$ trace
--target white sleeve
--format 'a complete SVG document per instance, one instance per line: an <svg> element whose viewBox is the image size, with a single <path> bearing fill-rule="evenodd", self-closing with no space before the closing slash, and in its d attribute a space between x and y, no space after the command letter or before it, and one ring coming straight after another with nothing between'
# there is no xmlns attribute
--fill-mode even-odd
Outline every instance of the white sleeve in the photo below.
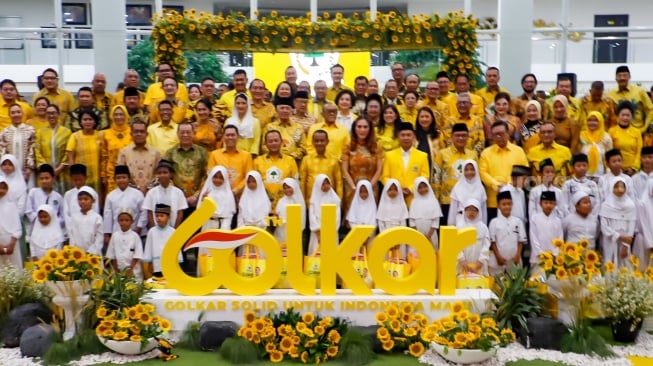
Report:
<svg viewBox="0 0 653 366"><path fill-rule="evenodd" d="M93 233L94 235L94 241L89 248L90 253L98 255L102 255L103 244L104 240L103 226L101 216L98 215L95 220Z"/></svg>
<svg viewBox="0 0 653 366"><path fill-rule="evenodd" d="M105 234L112 234L113 232L113 225L114 217L112 204L110 198L110 194L105 201L105 204L103 216L103 230Z"/></svg>
<svg viewBox="0 0 653 366"><path fill-rule="evenodd" d="M133 258L136 259L142 259L144 255L143 250L142 242L139 236L135 233L132 234L135 234L130 236L133 238L134 251Z"/></svg>
<svg viewBox="0 0 653 366"><path fill-rule="evenodd" d="M144 262L152 262L153 258L152 252L153 246L153 237L152 230L154 229L150 229L147 234L145 247L144 249L142 258Z"/></svg>
<svg viewBox="0 0 653 366"><path fill-rule="evenodd" d="M315 209L313 205L309 205L309 223L310 231L317 231L321 229L321 225L320 218L316 212L315 213Z"/></svg>
<svg viewBox="0 0 653 366"><path fill-rule="evenodd" d="M116 259L115 246L115 244L116 236L114 235L113 234L109 242L108 247L106 252L105 257L109 259Z"/></svg>

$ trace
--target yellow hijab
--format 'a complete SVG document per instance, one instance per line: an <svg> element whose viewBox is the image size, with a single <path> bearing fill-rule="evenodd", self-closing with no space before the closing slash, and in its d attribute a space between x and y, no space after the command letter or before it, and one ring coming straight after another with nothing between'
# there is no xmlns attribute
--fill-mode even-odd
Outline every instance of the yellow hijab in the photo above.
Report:
<svg viewBox="0 0 653 366"><path fill-rule="evenodd" d="M584 140L589 141L591 144L589 148L588 155L589 166L588 173L592 174L596 172L598 167L601 162L601 156L600 151L597 146L599 142L603 139L605 133L604 124L604 119L601 113L597 111L591 111L587 117L587 121L591 118L596 118L598 122L598 126L596 130L592 131L586 129L581 132L581 139Z"/></svg>
<svg viewBox="0 0 653 366"><path fill-rule="evenodd" d="M131 130L129 124L129 115L127 110L125 106L123 105L116 105L111 109L110 113L110 117L112 122L110 128L116 132L116 133L129 134ZM118 110L118 109L122 110L125 116L125 123L121 126L116 125L113 121L113 117L116 110Z"/></svg>

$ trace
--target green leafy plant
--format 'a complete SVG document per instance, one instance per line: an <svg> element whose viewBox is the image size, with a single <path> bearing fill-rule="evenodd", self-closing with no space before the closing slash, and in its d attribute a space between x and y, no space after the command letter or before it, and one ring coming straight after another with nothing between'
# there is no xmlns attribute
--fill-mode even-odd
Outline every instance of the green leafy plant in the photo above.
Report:
<svg viewBox="0 0 653 366"><path fill-rule="evenodd" d="M4 324L4 321L11 310L21 305L29 303L40 303L46 306L50 305L53 294L49 288L45 284L35 283L30 272L24 269L11 266L4 267L0 273L0 310L0 325Z"/></svg>
<svg viewBox="0 0 653 366"><path fill-rule="evenodd" d="M199 336L201 321L203 317L204 313L202 312L199 316L197 321L188 322L184 330L181 335L179 340L176 344L176 347L192 350L201 350L200 345L200 336Z"/></svg>
<svg viewBox="0 0 653 366"><path fill-rule="evenodd" d="M106 351L105 347L100 342L95 334L92 330L86 330L79 333L69 340L64 342L62 340L59 336L46 353L43 358L44 365L68 365L71 361L78 360L84 355L99 354Z"/></svg>
<svg viewBox="0 0 653 366"><path fill-rule="evenodd" d="M499 276L495 276L495 286L493 290L496 296L493 302L495 310L493 314L498 326L501 328L507 327L513 329L518 326L523 328L527 328L527 319L541 315L543 311L544 295L540 293L538 287L531 283L529 280L531 276L529 268L512 264L508 268L505 274Z"/></svg>
<svg viewBox="0 0 653 366"><path fill-rule="evenodd" d="M596 355L600 357L610 357L615 355L602 336L591 327L586 319L583 319L568 328L569 330L563 337L561 343L561 351L567 353L575 353L591 355Z"/></svg>
<svg viewBox="0 0 653 366"><path fill-rule="evenodd" d="M372 349L373 335L364 333L351 326L343 336L340 345L340 350L338 356L338 360L345 364L354 366L367 365L375 359L375 354Z"/></svg>
<svg viewBox="0 0 653 366"><path fill-rule="evenodd" d="M245 339L240 337L232 337L226 339L220 348L219 353L222 358L230 364L238 365L247 364L252 364L258 362L258 349L254 343L252 343Z"/></svg>

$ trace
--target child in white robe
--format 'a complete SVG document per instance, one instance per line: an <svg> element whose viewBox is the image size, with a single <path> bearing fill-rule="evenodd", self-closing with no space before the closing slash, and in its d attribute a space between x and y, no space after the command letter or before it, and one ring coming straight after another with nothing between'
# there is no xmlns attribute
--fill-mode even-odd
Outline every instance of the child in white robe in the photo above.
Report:
<svg viewBox="0 0 653 366"><path fill-rule="evenodd" d="M581 239L586 239L589 243L588 248L595 250L599 232L599 223L598 216L594 214L593 204L589 193L582 189L574 193L571 199L571 203L574 208L567 217L563 221L563 226L566 242L579 243Z"/></svg>
<svg viewBox="0 0 653 366"><path fill-rule="evenodd" d="M147 214L148 222L148 227L152 227L156 226L154 211L157 204L165 204L171 207L170 219L168 225L175 229L180 224L183 217L183 211L188 208L188 204L184 192L173 184L174 168L173 163L167 160L161 159L157 166L156 172L158 185L151 188L145 196L142 206L142 210Z"/></svg>
<svg viewBox="0 0 653 366"><path fill-rule="evenodd" d="M28 193L25 208L25 215L27 219L28 233L32 233L30 229L37 220L38 209L45 204L52 206L56 214L55 220L59 223L60 227L63 227L63 198L58 192L54 190L55 175L54 170L50 164L43 164L38 167L37 178L40 187L31 188Z"/></svg>
<svg viewBox="0 0 653 366"><path fill-rule="evenodd" d="M414 182L414 197L411 203L409 211L409 226L420 232L433 244L434 250L438 251L438 237L437 232L442 214L441 208L427 179L423 177L417 177ZM417 255L411 246L409 247L408 254Z"/></svg>
<svg viewBox="0 0 653 366"><path fill-rule="evenodd" d="M459 253L458 258L458 267L457 272L459 276L461 275L465 276L469 274L474 275L488 275L488 267L490 244L489 230L481 218L481 212L482 204L477 200L472 198L465 201L463 205L463 215L459 217L456 223L456 227L460 229L465 228L472 227L476 229L476 236L477 240L475 244L468 246Z"/></svg>
<svg viewBox="0 0 653 366"><path fill-rule="evenodd" d="M533 215L530 219L529 237L530 251L530 263L532 268L537 265L541 253L550 251L556 256L560 250L552 244L554 239L563 239L564 233L561 219L554 213L557 202L557 198L555 192L551 191L543 191L540 196L540 200L539 205L541 210ZM536 276L540 268L535 268L533 272Z"/></svg>
<svg viewBox="0 0 653 366"><path fill-rule="evenodd" d="M72 188L65 192L63 199L64 199L63 206L64 230L70 238L70 229L73 225L72 220L73 213L78 212L80 209L78 201L78 194L81 187L86 187L91 190L94 197L99 197L96 191L92 187L86 186L87 174L86 166L82 164L74 164L70 166L70 172ZM101 214L99 203L96 199L92 208L96 213Z"/></svg>
<svg viewBox="0 0 653 366"><path fill-rule="evenodd" d="M572 161L573 175L562 184L562 190L568 210L568 214L574 212L576 203L573 201L573 197L576 192L583 190L588 193L592 207L592 214L598 215L598 212L601 200L599 188L597 184L586 176L588 169L588 157L584 154L577 154L573 156Z"/></svg>
<svg viewBox="0 0 653 366"><path fill-rule="evenodd" d="M23 263L20 248L18 241L22 234L22 230L16 202L8 196L10 187L5 177L0 174L0 211L4 217L0 221L0 269L12 265L16 268L23 268Z"/></svg>
<svg viewBox="0 0 653 366"><path fill-rule="evenodd" d="M612 191L607 196L602 204L599 212L601 232L601 237L602 251L604 263L608 261L614 263L618 267L627 266L629 262L629 257L636 227L637 211L634 201L628 195L626 181L620 177L615 177L612 182Z"/></svg>
<svg viewBox="0 0 653 366"><path fill-rule="evenodd" d="M102 255L103 245L103 225L102 218L98 213L93 210L93 204L98 200L96 192L91 187L83 186L78 190L78 204L80 208L77 212L73 212L70 221L72 225L68 228L69 236L69 245L75 246L84 250L88 253L96 255Z"/></svg>
<svg viewBox="0 0 653 366"><path fill-rule="evenodd" d="M0 159L0 176L4 176L9 189L5 197L16 204L17 212L21 218L25 209L27 193L27 186L23 175L18 167L21 166L15 156L10 154L4 154Z"/></svg>
<svg viewBox="0 0 653 366"><path fill-rule="evenodd" d="M637 224L637 233L634 244L631 252L639 258L640 265L639 269L644 271L649 266L653 252L653 180L648 180L647 185L641 196L639 201L637 204L638 209Z"/></svg>
<svg viewBox="0 0 653 366"><path fill-rule="evenodd" d="M246 185L238 205L239 209L238 213L237 222L237 227L250 226L258 227L264 229L268 226L267 219L271 210L271 203L263 184L262 178L259 172L252 170L246 174ZM238 255L242 256L248 253L252 254L258 252L261 258L265 258L264 252L248 244L239 247Z"/></svg>
<svg viewBox="0 0 653 366"><path fill-rule="evenodd" d="M282 188L284 196L278 201L275 210L276 214L280 220L279 224L275 227L274 236L279 243L286 244L286 239L287 210L288 205L297 204L301 206L301 225L302 231L305 226L306 220L306 210L305 201L297 180L293 178L285 178L282 182Z"/></svg>
<svg viewBox="0 0 653 366"><path fill-rule="evenodd" d="M40 259L51 249L61 249L64 241L65 241L61 227L54 207L48 204L43 204L36 209L37 217L35 221L29 243L30 253L32 261L36 261Z"/></svg>
<svg viewBox="0 0 653 366"><path fill-rule="evenodd" d="M377 206L374 197L372 185L369 180L363 179L357 182L354 196L346 218L348 224L350 228L354 228L355 226L364 225L377 227L377 219L376 215L377 211ZM369 244L376 234L372 233L365 244L368 252L369 252Z"/></svg>
<svg viewBox="0 0 653 366"><path fill-rule="evenodd" d="M128 275L133 276L137 279L142 281L143 277L140 261L143 257L143 248L140 236L131 228L136 215L128 208L117 209L118 213L117 218L119 229L112 234L107 250L106 258L111 259L112 267L116 273L126 270Z"/></svg>
<svg viewBox="0 0 653 366"><path fill-rule="evenodd" d="M129 185L131 175L129 169L126 165L116 165L114 172L114 177L117 187L107 195L104 206L103 221L103 228L105 236L105 243L108 244L112 234L121 230L121 227L118 221L118 214L128 208L132 215L132 230L140 236L146 236L147 232L147 214L141 214L142 207L145 197L141 191Z"/></svg>
<svg viewBox="0 0 653 366"><path fill-rule="evenodd" d="M315 179L312 189L309 207L309 218L310 234L308 251L309 255L319 252L319 247L321 238L320 234L322 221L322 205L328 204L332 204L336 205L336 217L332 218L336 223L336 231L335 236L338 241L337 232L340 226L340 199L332 187L332 183L326 174L319 174Z"/></svg>
<svg viewBox="0 0 653 366"><path fill-rule="evenodd" d="M486 216L487 211L486 207L487 197L485 189L481 181L478 166L475 160L468 159L463 162L463 175L454 186L450 194L451 200L450 207L448 215L447 224L452 226L456 224L457 216L463 216L463 203L468 199L475 199L481 204L480 213L480 219L483 223L487 223Z"/></svg>
<svg viewBox="0 0 653 366"><path fill-rule="evenodd" d="M491 243L491 249L489 263L489 274L495 275L504 273L510 262L519 265L523 262L521 261L523 247L527 239L524 224L519 218L512 215L512 210L513 202L511 193L507 191L500 191L497 197L498 215L490 221L489 232Z"/></svg>
<svg viewBox="0 0 653 366"><path fill-rule="evenodd" d="M150 274L155 277L163 277L161 265L161 257L164 247L176 230L170 226L171 208L168 204L156 204L154 211L156 225L149 230L146 240L143 256L144 268L148 266L148 271L144 271L146 277ZM180 250L178 257L178 262L183 263L183 257Z"/></svg>
<svg viewBox="0 0 653 366"><path fill-rule="evenodd" d="M526 195L524 188L527 178L530 174L531 170L528 166L518 165L513 165L511 172L511 183L506 184L500 188L499 192L509 192L512 200L512 208L511 215L521 220L525 225L528 221L528 216Z"/></svg>
<svg viewBox="0 0 653 366"><path fill-rule="evenodd" d="M540 198L544 191L547 191L555 193L556 203L554 213L561 221L567 214L566 202L564 199L563 192L553 184L556 178L555 173L555 168L553 162L549 157L539 162L540 172L542 176L542 183L532 189L529 195L529 203L528 208L530 221L536 213L542 212L542 208L540 204Z"/></svg>
<svg viewBox="0 0 653 366"><path fill-rule="evenodd" d="M611 194L613 189L612 182L614 178L621 177L625 181L627 193L633 201L634 200L638 199L634 186L632 178L623 172L623 158L620 149L610 149L605 154L605 160L608 168L605 173L605 174L599 177L598 186L599 186L601 202L602 202Z"/></svg>
<svg viewBox="0 0 653 366"><path fill-rule="evenodd" d="M653 180L653 146L646 146L642 147L640 155L640 171L634 174L632 177L636 198L641 199L645 194L647 187L647 183Z"/></svg>
<svg viewBox="0 0 653 366"><path fill-rule="evenodd" d="M216 204L217 208L209 220L202 226L202 230L217 229L230 230L233 216L236 214L236 202L229 182L227 169L223 166L217 164L208 174L199 196L201 201L207 197L211 198ZM206 249L200 249L200 254L201 252Z"/></svg>
<svg viewBox="0 0 653 366"><path fill-rule="evenodd" d="M407 225L408 211L399 181L395 179L389 179L386 183L381 194L376 216L380 233L390 228L397 227L404 227ZM397 242L398 246L394 248L398 253L402 259L406 259L406 246Z"/></svg>

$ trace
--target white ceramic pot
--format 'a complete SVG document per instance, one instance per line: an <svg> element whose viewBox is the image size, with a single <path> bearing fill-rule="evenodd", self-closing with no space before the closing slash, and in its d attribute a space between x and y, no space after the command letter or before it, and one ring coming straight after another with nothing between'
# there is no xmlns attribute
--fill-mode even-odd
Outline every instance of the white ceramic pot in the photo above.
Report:
<svg viewBox="0 0 653 366"><path fill-rule="evenodd" d="M459 349L447 348L445 352L445 346L432 342L430 347L433 349L441 356L448 361L460 364L464 364L481 363L495 356L497 350L493 349L486 351L471 349Z"/></svg>
<svg viewBox="0 0 653 366"><path fill-rule="evenodd" d="M154 349L157 345L157 340L153 338L148 339L147 343L143 344L140 342L131 341L127 340L121 341L110 340L100 336L98 337L101 343L111 350L116 353L127 355L136 355L146 353Z"/></svg>
<svg viewBox="0 0 653 366"><path fill-rule="evenodd" d="M89 299L89 295L84 294L91 288L89 280L77 280L73 281L47 281L46 284L55 294L52 301L63 309L65 326L63 336L63 340L70 340L76 333L76 327L82 323L82 310Z"/></svg>

